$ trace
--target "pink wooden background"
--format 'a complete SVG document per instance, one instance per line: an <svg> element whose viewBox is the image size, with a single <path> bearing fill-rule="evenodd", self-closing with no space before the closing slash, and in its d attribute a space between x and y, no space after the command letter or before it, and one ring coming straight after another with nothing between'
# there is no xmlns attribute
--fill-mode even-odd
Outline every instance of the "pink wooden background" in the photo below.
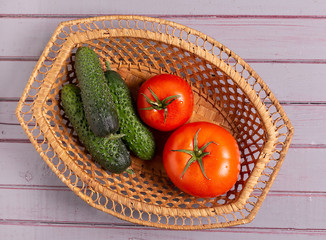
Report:
<svg viewBox="0 0 326 240"><path fill-rule="evenodd" d="M136 240L149 239L287 239L326 239L326 76L326 1L320 0L226 1L216 1L168 0L157 2L150 0L88 1L0 0L0 145L0 239L12 240L23 239L128 239ZM134 14L159 17L186 25L207 34L228 47L248 62L263 79L281 102L295 129L295 135L283 165L268 195L256 217L251 223L230 228L195 231L171 231L141 226L126 222L92 208L74 194L54 175L43 161L25 135L14 114L19 98L42 51L59 22L77 18L112 14Z"/></svg>

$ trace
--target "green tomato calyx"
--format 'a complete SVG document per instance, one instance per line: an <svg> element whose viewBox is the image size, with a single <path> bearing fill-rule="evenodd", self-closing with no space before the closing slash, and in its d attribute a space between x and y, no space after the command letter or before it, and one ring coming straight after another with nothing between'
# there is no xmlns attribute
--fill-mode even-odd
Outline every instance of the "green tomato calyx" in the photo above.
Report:
<svg viewBox="0 0 326 240"><path fill-rule="evenodd" d="M180 178L182 179L186 171L190 166L193 163L197 161L200 167L201 171L205 177L206 179L210 180L206 175L203 164L203 158L211 153L209 152L205 152L205 150L209 145L213 143L217 145L219 145L213 141L210 141L200 148L198 148L198 135L200 130L199 128L195 135L193 142L194 148L193 150L182 149L172 150L171 151L177 152L181 152L189 154L191 156L186 165L182 173Z"/></svg>
<svg viewBox="0 0 326 240"><path fill-rule="evenodd" d="M148 88L155 100L151 100L149 97L142 93L142 94L146 99L146 101L152 106L145 108L140 109L143 110L154 110L152 109L159 110L164 110L164 123L166 122L167 116L168 111L167 106L171 104L172 102L181 97L181 95L175 95L164 98L166 99L160 100L154 92L153 90L148 87Z"/></svg>

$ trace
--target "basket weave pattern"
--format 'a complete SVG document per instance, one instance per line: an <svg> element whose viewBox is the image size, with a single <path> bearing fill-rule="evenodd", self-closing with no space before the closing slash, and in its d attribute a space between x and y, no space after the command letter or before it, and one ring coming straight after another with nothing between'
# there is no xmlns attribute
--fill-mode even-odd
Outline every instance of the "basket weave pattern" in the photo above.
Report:
<svg viewBox="0 0 326 240"><path fill-rule="evenodd" d="M279 103L263 81L244 60L213 39L199 32L182 25L160 19L138 16L105 16L64 22L59 25L43 52L30 78L16 110L17 117L30 140L44 160L58 177L76 194L93 207L133 223L172 229L198 229L224 227L250 222L255 216L279 170L286 154L293 134L293 127ZM158 142L157 154L154 159L148 162L132 157L135 174L112 174L102 169L92 161L91 157L79 141L61 107L59 92L64 84L78 82L74 70L74 56L78 46L89 46L99 55L104 70L106 60L110 60L112 68L118 71L129 86L134 97L141 84L151 76L161 73L175 74L183 78L191 85L195 95L195 105L193 115L190 121L209 121L221 125L231 132L238 142L241 152L241 171L237 183L228 193L213 199L203 199L190 196L176 189L169 180L163 169L161 152L165 137L154 132Z"/></svg>

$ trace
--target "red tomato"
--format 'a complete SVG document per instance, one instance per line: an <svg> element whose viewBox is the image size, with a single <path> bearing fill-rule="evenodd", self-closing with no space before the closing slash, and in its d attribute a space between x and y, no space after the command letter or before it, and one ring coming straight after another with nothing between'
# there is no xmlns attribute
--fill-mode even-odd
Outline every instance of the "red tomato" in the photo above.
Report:
<svg viewBox="0 0 326 240"><path fill-rule="evenodd" d="M230 190L237 181L240 171L240 153L237 142L231 134L223 128L215 124L206 122L195 122L186 124L174 131L168 139L164 147L163 156L164 167L171 181L181 190L194 196L206 198L208 197L212 198L223 194Z"/></svg>
<svg viewBox="0 0 326 240"><path fill-rule="evenodd" d="M173 130L187 122L192 115L193 107L193 93L189 84L183 79L177 76L169 74L161 74L152 77L145 82L143 84L140 88L137 98L137 108L141 119L148 125L155 129L162 131L169 131Z"/></svg>

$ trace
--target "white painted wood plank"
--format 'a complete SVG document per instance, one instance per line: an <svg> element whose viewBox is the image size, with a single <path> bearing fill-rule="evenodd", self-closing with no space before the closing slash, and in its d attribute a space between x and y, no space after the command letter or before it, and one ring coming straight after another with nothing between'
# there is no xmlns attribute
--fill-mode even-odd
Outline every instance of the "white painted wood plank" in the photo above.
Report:
<svg viewBox="0 0 326 240"><path fill-rule="evenodd" d="M28 189L12 189L0 188L0 210L2 219L11 220L23 220L43 222L65 223L69 222L74 223L84 223L92 225L111 225L124 224L135 225L125 221L121 220L109 214L105 213L90 206L71 191L64 189L36 189L32 190ZM269 193L254 220L250 223L242 226L254 228L280 228L284 229L288 228L307 229L322 229L326 230L326 212L325 203L326 197L325 193L321 193L305 194L301 193L295 194L275 194Z"/></svg>
<svg viewBox="0 0 326 240"><path fill-rule="evenodd" d="M322 45L326 38L326 34L324 30L326 27L326 20L318 19L244 19L203 19L190 18L188 19L175 19L175 21L200 31L220 42L244 59L324 59L326 54L326 47Z"/></svg>
<svg viewBox="0 0 326 240"><path fill-rule="evenodd" d="M18 104L18 101L0 101L0 123L9 124L17 124L19 123L17 118L15 114L15 110Z"/></svg>
<svg viewBox="0 0 326 240"><path fill-rule="evenodd" d="M250 226L258 226L267 228L269 226L277 227L282 228L303 228L326 229L326 223L325 218L326 214L325 201L325 193L317 194L299 194L289 195L280 193L279 195L275 194L269 194L266 198L256 217Z"/></svg>
<svg viewBox="0 0 326 240"><path fill-rule="evenodd" d="M286 156L282 166L272 186L271 191L276 192L280 191L281 192L294 191L301 192L326 192L326 184L322 184L326 182L326 173L325 162L326 148L290 148Z"/></svg>
<svg viewBox="0 0 326 240"><path fill-rule="evenodd" d="M0 124L0 137L1 141L10 141L18 139L18 141L22 141L23 140L24 142L29 141L27 136L24 131L20 125L14 125Z"/></svg>
<svg viewBox="0 0 326 240"><path fill-rule="evenodd" d="M18 187L22 186L31 187L63 187L65 186L59 179L50 169L42 159L32 145L27 143L0 143L0 155L2 156L0 166L1 169L6 169L0 175L0 185ZM281 169L278 174L271 189L274 192L326 192L326 185L319 183L326 182L326 170L324 166L324 157L326 154L326 149L310 148L290 148L287 154Z"/></svg>
<svg viewBox="0 0 326 240"><path fill-rule="evenodd" d="M233 228L202 231L166 231L134 225L99 211L89 206L65 187L49 169L38 155L31 144L9 143L0 143L0 239L91 239L166 239L216 239L220 238L229 239L326 239L325 185L319 183L325 182L325 172L323 159L325 148L310 148L325 143L324 139L326 114L325 105L284 105L285 109L293 123L296 131L293 141L295 148L291 148L270 192L253 222L244 226ZM326 14L326 3L321 0L293 1L276 1L263 2L256 0L244 2L238 0L227 2L204 0L198 6L198 1L176 1L168 0L161 4L153 4L150 0L109 2L102 0L94 2L76 0L48 2L37 0L25 1L17 0L2 2L0 26L3 38L0 39L0 58L37 59L59 22L77 17L108 14L142 14L161 17L187 25L203 32L224 44L244 59L248 59L279 99L286 102L325 102L324 92L325 86L320 73L325 72L325 64L306 64L310 63L325 63L326 49ZM35 63L34 61L18 68L5 62L2 73L1 85L0 94L1 100L20 97ZM0 140L27 139L13 115L12 106L17 103L0 102L0 121L7 124L0 124Z"/></svg>
<svg viewBox="0 0 326 240"><path fill-rule="evenodd" d="M10 187L6 188L2 187L0 189L0 202L1 204L0 209L2 219L38 220L39 221L68 222L76 222L93 224L97 223L116 224L127 223L109 214L107 214L90 206L84 201L67 188L48 189L40 187L41 188L27 189L21 188L21 189Z"/></svg>
<svg viewBox="0 0 326 240"><path fill-rule="evenodd" d="M25 240L28 239L45 239L49 240L66 239L70 239L89 240L91 238L99 240L105 239L124 240L147 240L151 239L164 240L197 240L203 238L207 240L225 239L230 240L248 239L255 240L276 240L321 240L325 238L325 232L321 230L314 230L278 229L269 228L265 229L235 228L214 229L191 231L176 231L166 230L136 226L108 226L80 225L76 224L72 225L66 224L61 224L49 225L42 223L29 222L25 223L18 222L13 224L0 225L0 238L5 239Z"/></svg>
<svg viewBox="0 0 326 240"><path fill-rule="evenodd" d="M52 171L43 160L36 150L32 144L26 143L0 143L0 149L1 161L0 165L1 169L5 169L5 171L1 171L0 178L0 185L13 186L44 186L67 187L60 180Z"/></svg>
<svg viewBox="0 0 326 240"><path fill-rule="evenodd" d="M50 39L56 28L60 23L63 19L30 19L20 18L16 19L4 18L0 21L0 28L2 32L2 36L7 36L1 38L0 43L0 56L40 56L43 50Z"/></svg>
<svg viewBox="0 0 326 240"><path fill-rule="evenodd" d="M293 125L295 132L292 141L293 144L326 144L325 132L326 134L326 105L284 105L283 107L288 117L291 121Z"/></svg>
<svg viewBox="0 0 326 240"><path fill-rule="evenodd" d="M326 144L326 140L325 136L326 130L326 104L307 104L303 105L289 104L284 104L283 106L284 110L292 123L295 129L295 133L292 140L292 144L297 145L304 145L308 144L319 145ZM17 103L13 102L10 103L6 102L0 102L0 112L2 112L0 115L0 123L6 123L4 124L0 124L0 140L28 139L20 125L14 125L19 123L15 118L14 113ZM5 124L9 122L11 124Z"/></svg>
<svg viewBox="0 0 326 240"><path fill-rule="evenodd" d="M0 71L2 74L0 82L1 82L0 95L1 98L20 98L23 92L31 74L36 65L37 61L0 61Z"/></svg>
<svg viewBox="0 0 326 240"><path fill-rule="evenodd" d="M321 72L326 72L326 64L308 64L300 63L302 64L286 63L249 63L256 72L264 81L280 102L326 102L326 97L324 90L326 87L326 83L321 76Z"/></svg>
<svg viewBox="0 0 326 240"><path fill-rule="evenodd" d="M159 14L168 15L172 14L193 15L253 15L294 15L298 16L307 15L325 15L326 7L322 0L311 0L307 1L301 0L297 1L293 0L285 1L278 0L272 1L258 1L260 0L244 1L239 0L231 1L217 1L203 0L199 3L193 0L167 0L163 2L154 3L150 0L132 1L133 0L107 1L104 0L90 1L85 0L81 1L76 0L70 1L59 0L54 2L45 2L41 0L35 0L27 2L23 0L13 0L3 2L1 14L139 14Z"/></svg>
<svg viewBox="0 0 326 240"><path fill-rule="evenodd" d="M292 63L256 63L250 63L251 67L258 73L280 102L326 102L326 96L323 89L326 89L326 81L321 77L321 73L326 72L326 64L308 64L300 63L296 64ZM21 95L36 64L36 61L0 61L0 71L2 74L1 84L8 87L4 87L0 88L0 98L19 98Z"/></svg>
<svg viewBox="0 0 326 240"><path fill-rule="evenodd" d="M170 17L164 17L165 19L177 22L200 31L215 39L225 45L241 57L245 59L263 59L276 60L283 59L325 60L326 50L325 42L326 38L326 19L257 19L246 18L240 19L205 17L180 18ZM39 56L49 40L59 23L70 19L50 18L3 18L0 22L0 28L6 38L0 38L0 56ZM19 35L13 34L13 28Z"/></svg>

